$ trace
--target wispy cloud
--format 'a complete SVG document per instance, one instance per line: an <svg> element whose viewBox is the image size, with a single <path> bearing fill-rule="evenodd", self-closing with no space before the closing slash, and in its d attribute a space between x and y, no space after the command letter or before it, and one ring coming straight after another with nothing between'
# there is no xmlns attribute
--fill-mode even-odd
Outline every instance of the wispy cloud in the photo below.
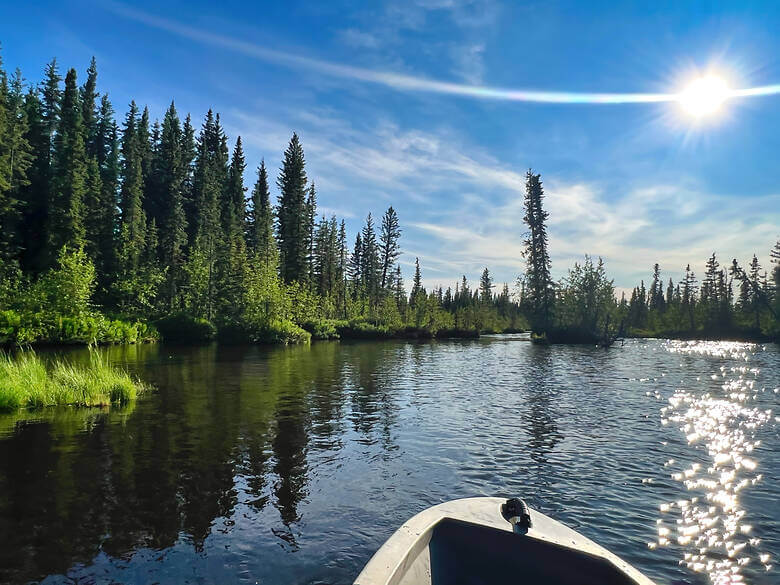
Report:
<svg viewBox="0 0 780 585"><path fill-rule="evenodd" d="M381 46L381 41L374 34L353 28L348 28L338 32L339 39L346 45L353 48L370 49L375 49Z"/></svg>
<svg viewBox="0 0 780 585"><path fill-rule="evenodd" d="M220 47L262 61L282 66L315 71L321 74L376 84L401 91L433 93L481 99L553 103L645 103L674 101L678 98L676 94L650 93L580 93L503 88L475 85L468 85L391 72L368 69L280 51L225 35L215 33L151 14L117 2L107 1L102 5L118 15L173 34L201 43Z"/></svg>
<svg viewBox="0 0 780 585"><path fill-rule="evenodd" d="M454 63L454 73L460 77L469 84L476 85L483 83L485 70L484 58L485 46L483 42L467 44L458 43L452 46L450 50L451 57Z"/></svg>

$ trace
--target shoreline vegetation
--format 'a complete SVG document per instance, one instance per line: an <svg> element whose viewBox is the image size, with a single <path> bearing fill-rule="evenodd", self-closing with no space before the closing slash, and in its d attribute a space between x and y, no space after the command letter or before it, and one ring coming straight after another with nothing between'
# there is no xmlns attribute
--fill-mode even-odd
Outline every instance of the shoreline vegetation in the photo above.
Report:
<svg viewBox="0 0 780 585"><path fill-rule="evenodd" d="M147 390L146 386L123 371L106 363L97 352L92 352L89 365L76 365L60 359L48 364L32 351L22 351L15 355L0 352L0 412L8 412L20 409L35 409L50 406L66 405L85 407L107 406L113 404L126 404Z"/></svg>
<svg viewBox="0 0 780 585"><path fill-rule="evenodd" d="M18 70L10 77L0 64L0 346L156 342L306 343L314 339L352 339L476 337L480 334L532 330L534 340L550 343L588 343L608 346L619 338L639 335L661 337L749 338L764 341L780 339L780 242L771 250L772 272L763 271L755 255L744 269L735 259L725 269L713 253L700 284L689 266L682 281L666 283L656 263L650 280L618 299L603 261L586 256L557 281L552 280L541 177L528 170L523 215L517 230L525 232L526 271L513 283L497 284L486 266L477 284L463 278L453 286L425 288L418 258L410 291L405 286L400 264L402 228L396 210L390 205L378 220L369 212L361 229L349 239L345 221L318 209L318 191L307 173L303 145L293 132L274 183L278 194L273 205L269 170L261 159L253 187L244 184L247 165L240 136L230 145L219 115L209 109L199 130L189 115L182 120L172 102L160 122L132 101L120 125L107 94L99 92L94 58L81 85L73 68L62 79L56 59L47 64L41 82L29 83Z"/></svg>

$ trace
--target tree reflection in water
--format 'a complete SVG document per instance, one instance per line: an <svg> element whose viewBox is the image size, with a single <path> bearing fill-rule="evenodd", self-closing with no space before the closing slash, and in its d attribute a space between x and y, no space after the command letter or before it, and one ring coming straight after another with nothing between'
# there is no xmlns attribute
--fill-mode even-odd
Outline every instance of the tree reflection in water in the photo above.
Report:
<svg viewBox="0 0 780 585"><path fill-rule="evenodd" d="M554 355L548 347L538 346L534 348L538 353L534 360L534 368L529 370L528 377L523 390L528 406L523 412L524 427L529 435L528 443L529 455L535 464L535 471L538 475L539 480L544 481L544 468L548 463L548 455L563 438L555 421L554 405L556 404L560 390L558 382L554 373Z"/></svg>
<svg viewBox="0 0 780 585"><path fill-rule="evenodd" d="M279 514L280 524L271 528L284 542L295 545L294 524L300 520L299 503L307 496L308 450L339 450L344 429L342 413L346 403L345 391L350 383L336 344L318 344L312 347L276 348L143 346L105 349L110 359L134 369L159 390L124 409L55 409L33 414L0 416L0 581L22 581L64 572L78 563L88 563L101 551L115 558L126 558L142 546L162 551L184 538L199 552L219 521L227 527L240 500L258 513L272 500ZM353 403L367 413L370 402L359 396ZM85 357L77 351L69 356L77 362ZM364 372L360 389L371 376ZM378 389L368 385L365 397Z"/></svg>

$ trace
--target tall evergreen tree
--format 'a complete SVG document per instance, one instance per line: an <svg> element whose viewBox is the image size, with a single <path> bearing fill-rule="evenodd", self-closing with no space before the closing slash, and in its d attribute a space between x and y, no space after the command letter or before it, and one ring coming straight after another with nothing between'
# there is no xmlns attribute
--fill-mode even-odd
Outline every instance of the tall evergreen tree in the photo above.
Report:
<svg viewBox="0 0 780 585"><path fill-rule="evenodd" d="M306 264L307 278L310 285L314 285L314 275L315 233L316 210L317 206L316 191L313 181L309 189L305 205L305 232Z"/></svg>
<svg viewBox="0 0 780 585"><path fill-rule="evenodd" d="M15 265L21 248L24 243L20 233L20 225L25 202L21 190L31 184L27 174L32 164L31 148L27 135L29 130L26 111L24 105L23 84L21 74L18 70L9 84L0 59L0 270L3 263L13 261ZM0 278L4 277L0 271Z"/></svg>
<svg viewBox="0 0 780 585"><path fill-rule="evenodd" d="M131 270L137 268L140 263L146 240L146 215L143 209L143 178L141 160L141 144L143 137L138 134L138 109L134 101L132 101L124 123L121 143L122 163L120 200L121 222L119 247L122 264Z"/></svg>
<svg viewBox="0 0 780 585"><path fill-rule="evenodd" d="M26 174L28 184L20 185L19 198L21 205L20 243L21 249L20 258L22 269L31 273L38 273L43 267L43 256L45 241L46 213L48 201L49 153L49 141L44 132L42 105L37 89L31 87L23 98L24 117L27 127L24 137L30 148L31 164Z"/></svg>
<svg viewBox="0 0 780 585"><path fill-rule="evenodd" d="M165 303L169 310L181 309L181 291L185 284L184 272L183 274L187 241L187 225L184 207L184 190L187 171L183 154L183 137L181 124L173 101L167 110L161 127L159 145L155 152L154 169L156 189L159 198L158 212L161 219L162 237L160 238L161 258L167 269L165 288Z"/></svg>
<svg viewBox="0 0 780 585"><path fill-rule="evenodd" d="M252 207L248 214L249 220L247 234L250 251L266 266L276 265L278 255L273 227L273 211L270 200L270 193L266 168L263 159L257 172L258 178L252 193Z"/></svg>
<svg viewBox="0 0 780 585"><path fill-rule="evenodd" d="M96 90L97 84L97 74L96 59L92 57L87 73L87 79L82 87L80 91L81 110L84 132L85 151L87 158L97 157L98 153L98 133L99 119L96 109L96 102L98 95Z"/></svg>
<svg viewBox="0 0 780 585"><path fill-rule="evenodd" d="M338 280L337 299L337 305L340 309L341 314L343 318L347 318L347 268L349 251L348 251L345 221L342 219L339 227L337 247L338 245L338 255L337 276Z"/></svg>
<svg viewBox="0 0 780 585"><path fill-rule="evenodd" d="M380 267L379 252L372 214L369 213L362 231L362 237L361 272L365 293L372 306L376 307L379 299Z"/></svg>
<svg viewBox="0 0 780 585"><path fill-rule="evenodd" d="M284 160L277 182L280 192L278 203L278 242L280 253L280 272L283 279L288 282L305 280L308 272L306 263L307 253L307 240L306 236L308 221L306 202L307 190L304 153L297 134L294 133L284 154Z"/></svg>
<svg viewBox="0 0 780 585"><path fill-rule="evenodd" d="M349 261L348 270L349 277L352 282L352 289L353 301L358 299L362 293L363 289L363 277L362 273L363 263L363 245L361 233L357 232L356 237L351 256Z"/></svg>
<svg viewBox="0 0 780 585"><path fill-rule="evenodd" d="M694 319L697 296L697 282L694 272L690 270L690 265L687 264L682 287L682 303L683 309L688 318L689 328L692 332L695 328L695 323Z"/></svg>
<svg viewBox="0 0 780 585"><path fill-rule="evenodd" d="M232 324L237 325L243 310L244 288L246 281L246 244L244 230L244 219L246 214L245 201L245 190L243 180L246 165L240 135L236 141L228 171L227 179L221 200L222 234L223 243L218 254L218 302L217 311L221 318Z"/></svg>
<svg viewBox="0 0 780 585"><path fill-rule="evenodd" d="M228 153L225 135L221 128L219 117L209 110L198 140L198 149L193 180L193 194L195 234L188 270L190 277L190 305L195 312L209 319L213 318L216 310L217 278L216 265L223 240L220 230L221 222L220 203L226 186L228 174Z"/></svg>
<svg viewBox="0 0 780 585"><path fill-rule="evenodd" d="M403 278L400 265L396 265L393 277L393 295L397 304L401 316L404 317L407 302Z"/></svg>
<svg viewBox="0 0 780 585"><path fill-rule="evenodd" d="M379 247L381 262L381 277L380 286L383 290L389 285L388 278L392 273L394 265L401 253L399 242L401 234L398 217L396 212L391 205L383 216L382 220Z"/></svg>
<svg viewBox="0 0 780 585"><path fill-rule="evenodd" d="M417 307L425 293L422 284L421 273L419 261L419 258L415 258L415 271L413 279L413 283L409 299L409 306L413 308L413 309Z"/></svg>
<svg viewBox="0 0 780 585"><path fill-rule="evenodd" d="M87 167L81 109L75 69L70 69L66 76L61 106L61 116L55 139L54 165L55 175L52 180L53 188L49 202L48 243L50 264L53 264L63 245L73 249L83 246L85 239L84 216L84 202L87 186Z"/></svg>
<svg viewBox="0 0 780 585"><path fill-rule="evenodd" d="M493 283L487 266L483 271L480 281L480 301L484 304L490 303L492 300L492 294Z"/></svg>
<svg viewBox="0 0 780 585"><path fill-rule="evenodd" d="M182 164L185 171L185 177L183 187L183 199L185 215L187 225L188 241L188 247L193 246L197 228L195 193L194 163L197 152L195 133L190 114L188 114L185 119L182 129L182 144L181 148Z"/></svg>
<svg viewBox="0 0 780 585"><path fill-rule="evenodd" d="M524 220L529 229L529 233L525 241L527 265L526 274L526 292L529 302L531 327L536 332L545 332L550 325L553 300L552 280L550 274L551 263L547 249L548 238L546 231L546 221L548 217L548 212L544 211L542 202L544 195L540 175L529 170L526 176L525 211Z"/></svg>
<svg viewBox="0 0 780 585"><path fill-rule="evenodd" d="M105 299L115 276L117 247L118 221L118 203L119 181L121 169L120 160L119 131L114 116L114 110L106 94L101 97L98 116L95 154L100 174L101 191L99 213L95 223L89 231L89 236L97 252L94 260L97 272L98 293Z"/></svg>
<svg viewBox="0 0 780 585"><path fill-rule="evenodd" d="M228 171L228 178L227 187L222 203L222 217L224 233L231 242L236 242L240 239L244 240L244 222L246 214L245 195L245 190L243 179L246 164L240 135L236 141Z"/></svg>
<svg viewBox="0 0 780 585"><path fill-rule="evenodd" d="M780 315L780 238L776 243L774 247L770 252L771 263L774 265L772 269L772 279L774 283L773 299L776 310L776 315Z"/></svg>

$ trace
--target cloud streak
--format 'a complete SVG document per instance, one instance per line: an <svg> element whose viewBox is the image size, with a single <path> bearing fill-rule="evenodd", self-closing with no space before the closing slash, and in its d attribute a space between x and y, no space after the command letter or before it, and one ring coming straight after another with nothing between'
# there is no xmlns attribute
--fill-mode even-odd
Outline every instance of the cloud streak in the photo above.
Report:
<svg viewBox="0 0 780 585"><path fill-rule="evenodd" d="M214 33L136 9L122 3L107 1L103 5L114 14L199 43L220 47L261 61L290 68L310 70L326 75L380 85L399 91L421 92L490 100L560 104L614 104L676 102L681 98L679 93L605 93L542 91L461 84L405 74L373 70L280 51L224 35ZM750 97L780 93L780 84L761 87L731 90L728 97Z"/></svg>

